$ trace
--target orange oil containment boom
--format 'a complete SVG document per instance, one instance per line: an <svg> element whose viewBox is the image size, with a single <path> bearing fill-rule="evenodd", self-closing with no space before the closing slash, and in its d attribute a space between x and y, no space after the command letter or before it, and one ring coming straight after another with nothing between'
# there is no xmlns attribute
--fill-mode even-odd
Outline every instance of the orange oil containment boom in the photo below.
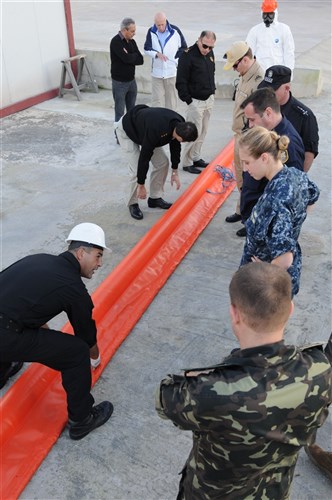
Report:
<svg viewBox="0 0 332 500"><path fill-rule="evenodd" d="M101 355L101 365L93 373L93 384L97 381L103 370L117 349L130 332L158 292L234 188L236 182L231 182L223 189L221 177L214 169L218 165L232 169L234 140L231 140L221 153L195 180L176 202L157 222L110 274L97 289L92 296L95 307L94 314L98 329L98 343ZM37 363L32 363L0 400L0 500L9 500L17 498L52 447L57 440L67 421L66 400L59 373ZM64 332L73 333L68 322L63 329Z"/></svg>

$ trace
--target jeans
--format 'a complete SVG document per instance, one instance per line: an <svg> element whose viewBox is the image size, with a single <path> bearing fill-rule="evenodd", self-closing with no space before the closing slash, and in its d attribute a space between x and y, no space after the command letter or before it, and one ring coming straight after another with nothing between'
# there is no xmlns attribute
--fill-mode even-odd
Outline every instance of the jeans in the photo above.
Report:
<svg viewBox="0 0 332 500"><path fill-rule="evenodd" d="M114 101L115 109L115 117L114 121L118 122L125 112L125 107L127 112L135 106L137 93L137 86L135 78L129 82L122 82L112 79L112 92Z"/></svg>

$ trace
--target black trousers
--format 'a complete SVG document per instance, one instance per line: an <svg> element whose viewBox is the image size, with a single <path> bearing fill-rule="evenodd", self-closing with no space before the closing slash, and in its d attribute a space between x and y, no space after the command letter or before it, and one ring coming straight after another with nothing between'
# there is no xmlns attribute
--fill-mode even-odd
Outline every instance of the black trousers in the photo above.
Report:
<svg viewBox="0 0 332 500"><path fill-rule="evenodd" d="M240 196L240 212L244 223L250 216L253 208L256 204L258 200L263 193L265 188L268 181L264 178L260 180L256 180L247 172L243 172L243 183Z"/></svg>
<svg viewBox="0 0 332 500"><path fill-rule="evenodd" d="M44 328L36 329L26 329L18 333L0 326L0 365L13 361L38 362L60 372L62 376L62 383L67 395L67 404L69 420L80 421L89 415L94 402L91 392L91 375L89 345L78 337L54 330Z"/></svg>

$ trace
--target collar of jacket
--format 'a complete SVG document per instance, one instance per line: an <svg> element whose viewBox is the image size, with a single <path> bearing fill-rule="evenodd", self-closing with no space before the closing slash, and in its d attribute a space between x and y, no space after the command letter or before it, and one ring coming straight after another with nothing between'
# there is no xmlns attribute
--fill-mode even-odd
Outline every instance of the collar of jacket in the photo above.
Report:
<svg viewBox="0 0 332 500"><path fill-rule="evenodd" d="M70 252L68 251L62 252L64 253L59 254L59 257L63 258L69 262L76 268L80 275L80 273L81 269L78 261L74 255Z"/></svg>

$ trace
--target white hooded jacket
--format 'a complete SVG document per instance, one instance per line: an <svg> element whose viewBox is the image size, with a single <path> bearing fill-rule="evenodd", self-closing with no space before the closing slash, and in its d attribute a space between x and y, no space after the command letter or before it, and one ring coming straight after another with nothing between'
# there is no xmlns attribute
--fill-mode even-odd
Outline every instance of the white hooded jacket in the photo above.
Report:
<svg viewBox="0 0 332 500"><path fill-rule="evenodd" d="M289 26L283 23L278 22L278 13L276 9L273 23L267 28L263 22L250 29L246 39L247 43L251 49L261 67L265 70L269 67L275 65L283 65L289 68L293 71L295 63L295 49L294 40Z"/></svg>
<svg viewBox="0 0 332 500"><path fill-rule="evenodd" d="M144 53L152 58L152 76L158 78L168 78L175 77L177 72L178 59L182 52L188 47L181 31L177 26L170 24L167 20L167 26L169 33L169 35L163 48L161 46L158 38L157 29L155 25L148 30L144 47ZM168 60L164 61L156 57L157 52L160 52L167 56Z"/></svg>

